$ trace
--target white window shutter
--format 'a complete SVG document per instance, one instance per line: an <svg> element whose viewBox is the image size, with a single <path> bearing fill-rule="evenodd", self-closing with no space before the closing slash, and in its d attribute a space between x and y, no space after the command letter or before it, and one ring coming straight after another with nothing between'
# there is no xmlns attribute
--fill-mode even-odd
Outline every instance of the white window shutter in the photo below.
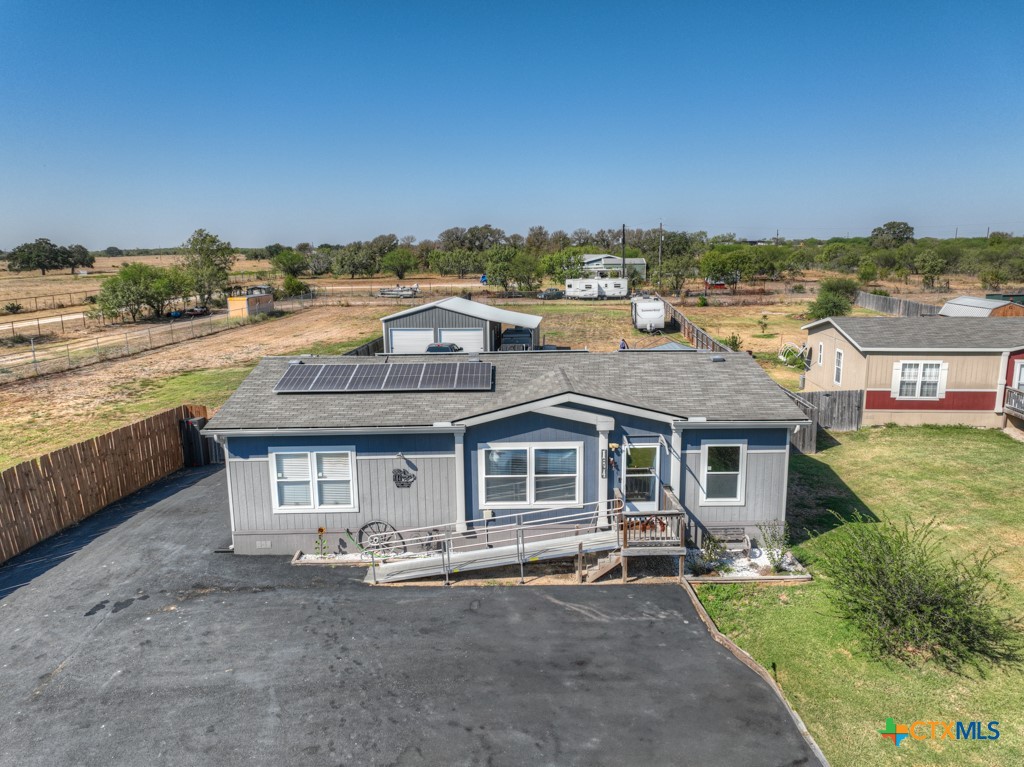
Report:
<svg viewBox="0 0 1024 767"><path fill-rule="evenodd" d="M342 453L317 453L317 472L318 478L346 480L351 478L351 454L347 452Z"/></svg>
<svg viewBox="0 0 1024 767"><path fill-rule="evenodd" d="M293 480L308 480L310 469L308 453L275 453L276 471L278 479Z"/></svg>
<svg viewBox="0 0 1024 767"><path fill-rule="evenodd" d="M940 399L945 397L948 374L948 362L941 362L937 390L937 395Z"/></svg>
<svg viewBox="0 0 1024 767"><path fill-rule="evenodd" d="M899 397L902 366L902 362L897 362L893 364L893 368L891 384L891 396L894 398Z"/></svg>

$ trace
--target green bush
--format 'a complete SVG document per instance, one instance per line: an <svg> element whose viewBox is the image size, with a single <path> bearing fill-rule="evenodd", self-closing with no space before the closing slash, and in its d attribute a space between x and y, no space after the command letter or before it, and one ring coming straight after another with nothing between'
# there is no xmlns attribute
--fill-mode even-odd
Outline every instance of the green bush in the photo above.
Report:
<svg viewBox="0 0 1024 767"><path fill-rule="evenodd" d="M875 288L870 291L871 294L885 297L889 297L891 295L889 291L881 288Z"/></svg>
<svg viewBox="0 0 1024 767"><path fill-rule="evenodd" d="M698 297L697 302L697 307L704 307L708 306L708 299L703 295Z"/></svg>
<svg viewBox="0 0 1024 767"><path fill-rule="evenodd" d="M823 291L818 294L817 299L808 306L807 317L816 320L828 317L848 315L852 310L852 303L843 295L833 292Z"/></svg>
<svg viewBox="0 0 1024 767"><path fill-rule="evenodd" d="M304 295L309 292L309 286L304 282L293 276L289 275L284 278L280 294L285 297Z"/></svg>
<svg viewBox="0 0 1024 767"><path fill-rule="evenodd" d="M710 533L703 535L700 548L692 551L692 541L686 541L691 548L687 556L687 562L692 573L699 576L712 573L720 569L726 550L725 542Z"/></svg>
<svg viewBox="0 0 1024 767"><path fill-rule="evenodd" d="M23 306L19 303L13 301L4 305L3 309L5 313L14 314L21 313L19 312L23 311Z"/></svg>
<svg viewBox="0 0 1024 767"><path fill-rule="evenodd" d="M1001 603L1005 587L990 569L991 552L963 564L944 554L946 548L933 523L918 528L871 522L859 515L823 539L821 566L827 575L830 598L841 616L858 627L872 653L908 661L931 659L954 671L968 664L982 671L982 662L1019 663L1022 657L1021 619L1010 614Z"/></svg>
<svg viewBox="0 0 1024 767"><path fill-rule="evenodd" d="M851 278L838 277L822 279L819 283L819 295L826 293L831 293L841 295L847 299L851 304L855 300L860 288L858 281Z"/></svg>
<svg viewBox="0 0 1024 767"><path fill-rule="evenodd" d="M723 345L735 352L741 351L742 345L742 340L738 334L734 333L722 341Z"/></svg>
<svg viewBox="0 0 1024 767"><path fill-rule="evenodd" d="M792 293L802 294L806 292L806 287L802 283L799 283L792 285L791 290Z"/></svg>

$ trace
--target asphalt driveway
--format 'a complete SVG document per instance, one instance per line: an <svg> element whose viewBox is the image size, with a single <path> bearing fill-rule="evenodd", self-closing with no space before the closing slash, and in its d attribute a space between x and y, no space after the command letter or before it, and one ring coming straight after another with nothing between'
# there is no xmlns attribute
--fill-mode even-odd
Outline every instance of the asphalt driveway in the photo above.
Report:
<svg viewBox="0 0 1024 767"><path fill-rule="evenodd" d="M140 509L0 602L0 764L7 765L389 765L437 764L458 765L793 765L818 763L780 702L764 682L711 639L679 586L630 586L482 588L372 588L361 583L362 570L291 567L282 557L240 557L212 552L229 540L223 473L186 473L131 500Z"/></svg>

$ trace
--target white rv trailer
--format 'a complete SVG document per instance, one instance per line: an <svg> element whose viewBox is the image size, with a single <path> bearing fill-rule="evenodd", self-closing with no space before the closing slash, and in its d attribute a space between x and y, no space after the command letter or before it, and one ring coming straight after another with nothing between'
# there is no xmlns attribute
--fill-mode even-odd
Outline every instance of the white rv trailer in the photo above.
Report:
<svg viewBox="0 0 1024 767"><path fill-rule="evenodd" d="M664 329L665 325L665 306L660 298L647 295L638 295L633 297L631 309L633 325L639 330L648 332Z"/></svg>
<svg viewBox="0 0 1024 767"><path fill-rule="evenodd" d="M566 280L565 290L566 298L581 299L625 298L628 294L628 281L624 278L581 278Z"/></svg>

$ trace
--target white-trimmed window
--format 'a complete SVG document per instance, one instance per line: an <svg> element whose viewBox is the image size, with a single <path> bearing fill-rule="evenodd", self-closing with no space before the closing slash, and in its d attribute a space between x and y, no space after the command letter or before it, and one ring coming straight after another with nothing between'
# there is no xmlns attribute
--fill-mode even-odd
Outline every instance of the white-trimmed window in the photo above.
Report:
<svg viewBox="0 0 1024 767"><path fill-rule="evenodd" d="M900 399L937 399L944 396L946 364L939 361L916 361L902 361L894 364L893 379L893 395Z"/></svg>
<svg viewBox="0 0 1024 767"><path fill-rule="evenodd" d="M271 450L269 454L274 512L356 511L355 454L350 450L329 450L309 452Z"/></svg>
<svg viewBox="0 0 1024 767"><path fill-rule="evenodd" d="M834 385L841 385L842 378L843 358L843 351L838 349L835 352L834 377Z"/></svg>
<svg viewBox="0 0 1024 767"><path fill-rule="evenodd" d="M507 444L480 447L480 506L498 507L535 506L563 506L581 503L582 487L581 461L583 450L582 443L549 443L541 445Z"/></svg>
<svg viewBox="0 0 1024 767"><path fill-rule="evenodd" d="M824 346L823 342L819 342L818 347L817 362L818 366L822 366L824 357Z"/></svg>
<svg viewBox="0 0 1024 767"><path fill-rule="evenodd" d="M701 445L701 487L700 500L702 505L743 505L745 501L746 444L741 442L715 441L703 441Z"/></svg>

